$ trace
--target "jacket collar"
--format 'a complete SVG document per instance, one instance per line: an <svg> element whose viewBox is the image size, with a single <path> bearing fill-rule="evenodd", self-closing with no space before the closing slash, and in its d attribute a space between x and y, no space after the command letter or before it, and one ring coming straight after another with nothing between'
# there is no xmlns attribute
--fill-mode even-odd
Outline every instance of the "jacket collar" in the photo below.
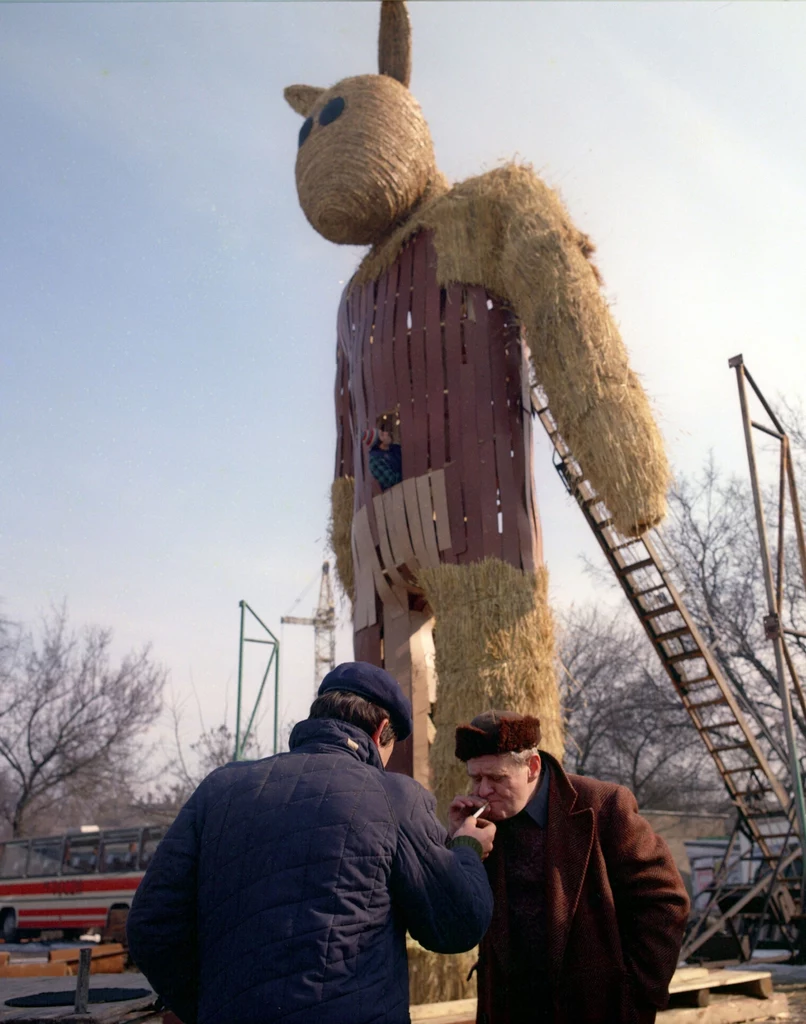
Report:
<svg viewBox="0 0 806 1024"><path fill-rule="evenodd" d="M289 741L289 749L308 753L333 752L345 753L359 761L369 764L383 771L384 767L377 747L369 735L359 727L337 719L305 719L294 726Z"/></svg>
<svg viewBox="0 0 806 1024"><path fill-rule="evenodd" d="M541 755L551 768L548 824L546 838L548 954L551 974L555 979L559 977L574 915L577 908L593 845L594 833L594 813L591 807L576 808L578 793L557 760L541 750Z"/></svg>

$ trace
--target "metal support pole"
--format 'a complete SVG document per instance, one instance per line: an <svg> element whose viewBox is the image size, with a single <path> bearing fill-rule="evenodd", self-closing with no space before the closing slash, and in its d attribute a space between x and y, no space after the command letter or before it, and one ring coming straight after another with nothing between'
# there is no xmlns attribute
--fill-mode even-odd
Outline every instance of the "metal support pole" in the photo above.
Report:
<svg viewBox="0 0 806 1024"><path fill-rule="evenodd" d="M760 546L769 616L774 616L774 622L780 622L780 610L777 603L770 556L763 505L760 489L752 433L752 424L748 409L743 360L740 355L730 360L729 365L737 370L737 379ZM783 643L780 628L770 631L775 655L776 667L791 773L793 793L799 828L801 847L806 849L806 809L789 692L785 673ZM803 909L806 893L806 858L802 858L804 874L801 886L801 906Z"/></svg>
<svg viewBox="0 0 806 1024"><path fill-rule="evenodd" d="M279 646L278 648L275 663L274 711L273 734L273 753L276 754L279 752L279 692L280 685L279 662Z"/></svg>
<svg viewBox="0 0 806 1024"><path fill-rule="evenodd" d="M245 603L243 600L239 602L240 614L240 628L239 649L238 670L235 741L233 760L237 762L240 758L241 749L240 732L242 702L242 684L244 637L245 607Z"/></svg>
<svg viewBox="0 0 806 1024"><path fill-rule="evenodd" d="M89 983L92 952L92 948L80 948L79 953L79 958L74 1009L74 1014L87 1014L89 1003Z"/></svg>

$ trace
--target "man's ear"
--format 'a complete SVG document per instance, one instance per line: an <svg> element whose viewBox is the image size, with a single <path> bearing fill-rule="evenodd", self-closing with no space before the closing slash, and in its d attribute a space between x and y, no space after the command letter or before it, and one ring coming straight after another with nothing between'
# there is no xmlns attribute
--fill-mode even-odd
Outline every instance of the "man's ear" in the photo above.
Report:
<svg viewBox="0 0 806 1024"><path fill-rule="evenodd" d="M294 111L304 118L308 118L318 99L326 90L322 88L305 85L292 85L285 88L284 97Z"/></svg>
<svg viewBox="0 0 806 1024"><path fill-rule="evenodd" d="M535 754L530 757L528 764L529 776L531 781L539 776L542 762L540 756Z"/></svg>

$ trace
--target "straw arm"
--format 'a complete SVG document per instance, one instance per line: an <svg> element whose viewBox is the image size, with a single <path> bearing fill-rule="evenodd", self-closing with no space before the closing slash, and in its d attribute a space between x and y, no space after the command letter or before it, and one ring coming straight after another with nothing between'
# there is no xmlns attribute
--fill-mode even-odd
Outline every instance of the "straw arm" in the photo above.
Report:
<svg viewBox="0 0 806 1024"><path fill-rule="evenodd" d="M508 165L476 180L481 186L471 219L491 235L483 283L509 301L523 325L539 383L543 386L560 430L594 488L604 500L621 532L637 536L664 518L669 471L663 444L644 389L629 365L626 349L600 290L599 274L589 259L594 250L588 238L574 227L559 197L527 167Z"/></svg>

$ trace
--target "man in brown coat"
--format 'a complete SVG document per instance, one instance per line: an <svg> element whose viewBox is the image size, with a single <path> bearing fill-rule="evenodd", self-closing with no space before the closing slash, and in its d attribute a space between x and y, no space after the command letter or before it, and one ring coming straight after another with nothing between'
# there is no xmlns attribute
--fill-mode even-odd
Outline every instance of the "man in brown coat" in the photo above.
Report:
<svg viewBox="0 0 806 1024"><path fill-rule="evenodd" d="M457 830L466 816L484 806L483 817L497 824L496 842L486 865L496 904L492 923L480 946L478 1024L650 1024L668 999L668 985L676 966L689 908L688 897L667 845L639 814L634 796L623 786L565 773L556 759L539 750L540 720L506 711L489 711L456 728L456 756L467 764L473 795L456 797L449 808L449 831Z"/></svg>

